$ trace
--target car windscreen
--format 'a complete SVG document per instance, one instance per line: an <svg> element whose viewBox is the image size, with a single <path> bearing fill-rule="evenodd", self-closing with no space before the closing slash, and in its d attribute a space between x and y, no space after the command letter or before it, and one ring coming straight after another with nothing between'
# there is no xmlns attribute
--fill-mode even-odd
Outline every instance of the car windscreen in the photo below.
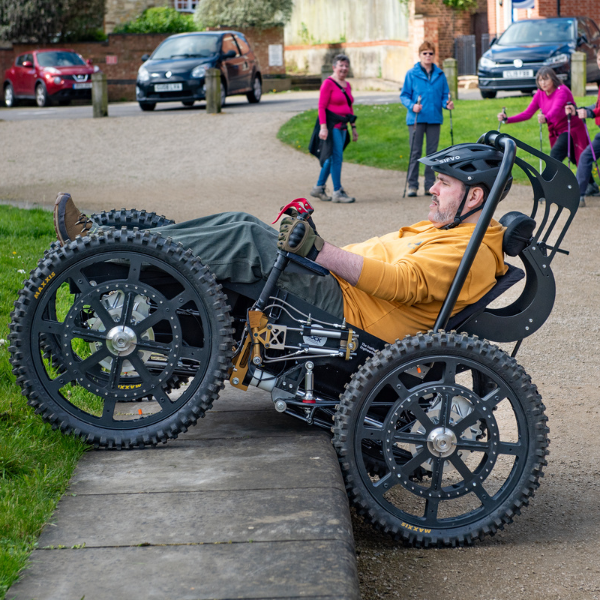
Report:
<svg viewBox="0 0 600 600"><path fill-rule="evenodd" d="M161 60L173 58L204 57L208 57L214 54L218 51L219 39L219 35L203 34L205 35L195 35L174 37L166 40L156 49L151 58L154 60Z"/></svg>
<svg viewBox="0 0 600 600"><path fill-rule="evenodd" d="M59 67L82 66L86 66L85 61L80 56L73 52L59 51L51 51L49 52L44 52L37 54L37 58L38 64L42 67Z"/></svg>
<svg viewBox="0 0 600 600"><path fill-rule="evenodd" d="M571 19L526 21L514 23L503 33L497 43L498 45L505 46L524 44L549 44L559 42L567 42L575 39L575 21Z"/></svg>

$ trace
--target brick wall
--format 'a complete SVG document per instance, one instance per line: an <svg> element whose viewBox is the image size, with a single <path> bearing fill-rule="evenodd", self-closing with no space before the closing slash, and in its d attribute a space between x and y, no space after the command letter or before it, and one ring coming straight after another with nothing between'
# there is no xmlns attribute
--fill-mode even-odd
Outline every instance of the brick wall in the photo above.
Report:
<svg viewBox="0 0 600 600"><path fill-rule="evenodd" d="M108 34L112 33L116 26L137 18L145 9L163 6L173 7L173 0L105 0L105 6L106 10L104 20L104 31Z"/></svg>
<svg viewBox="0 0 600 600"><path fill-rule="evenodd" d="M424 22L413 30L413 44L416 61L418 47L423 40L431 41L436 46L436 56L440 65L446 57L454 57L454 39L458 36L472 34L472 14L476 12L488 12L488 0L478 0L478 5L476 9L470 12L456 11L443 4L440 0L415 0L415 25L421 18Z"/></svg>
<svg viewBox="0 0 600 600"><path fill-rule="evenodd" d="M56 45L56 47L67 47L81 54L85 59L89 59L107 74L109 101L135 100L135 82L138 70L142 62L141 55L150 54L169 34L109 34L107 42L91 42ZM263 76L285 74L285 67L269 67L268 48L270 44L283 44L283 27L261 31L247 30L243 32L257 55ZM28 44L14 44L12 49L0 49L0 63L1 73L11 65L17 55L36 49L40 45Z"/></svg>

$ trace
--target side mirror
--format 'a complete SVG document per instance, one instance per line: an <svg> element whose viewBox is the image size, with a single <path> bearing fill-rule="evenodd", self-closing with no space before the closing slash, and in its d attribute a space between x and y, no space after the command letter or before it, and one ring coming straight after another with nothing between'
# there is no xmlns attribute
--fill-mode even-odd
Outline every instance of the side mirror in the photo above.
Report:
<svg viewBox="0 0 600 600"><path fill-rule="evenodd" d="M87 65L90 66L92 65L92 61L91 59L87 59L86 62Z"/></svg>
<svg viewBox="0 0 600 600"><path fill-rule="evenodd" d="M222 59L226 60L227 59L232 58L236 56L236 54L235 50L229 50L228 52L222 55Z"/></svg>
<svg viewBox="0 0 600 600"><path fill-rule="evenodd" d="M22 63L22 67L27 68L31 68L33 67L33 63L30 61L25 61Z"/></svg>
<svg viewBox="0 0 600 600"><path fill-rule="evenodd" d="M147 54L142 55L141 60L143 62L145 62L149 59L150 55L146 53Z"/></svg>
<svg viewBox="0 0 600 600"><path fill-rule="evenodd" d="M497 37L495 37L491 39L490 43L490 47L496 43L497 41Z"/></svg>
<svg viewBox="0 0 600 600"><path fill-rule="evenodd" d="M588 44L588 41L586 36L585 35L585 34L580 35L577 40L577 45Z"/></svg>

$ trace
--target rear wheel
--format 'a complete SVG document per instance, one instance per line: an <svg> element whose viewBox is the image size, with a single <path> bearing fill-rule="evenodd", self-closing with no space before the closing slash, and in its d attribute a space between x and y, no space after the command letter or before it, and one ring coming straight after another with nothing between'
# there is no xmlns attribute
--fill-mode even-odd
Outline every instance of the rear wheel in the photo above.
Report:
<svg viewBox="0 0 600 600"><path fill-rule="evenodd" d="M246 94L247 98L250 103L259 103L261 99L262 95L262 84L261 80L259 76L254 76L252 83L252 90Z"/></svg>
<svg viewBox="0 0 600 600"><path fill-rule="evenodd" d="M182 101L182 105L186 107L192 107L194 104L194 100L190 100L188 101Z"/></svg>
<svg viewBox="0 0 600 600"><path fill-rule="evenodd" d="M118 229L125 227L129 229L137 228L142 229L152 229L158 227L174 224L176 222L154 212L148 212L144 210L130 209L123 208L119 210L115 209L92 214L90 217L95 223L103 227L114 227Z"/></svg>
<svg viewBox="0 0 600 600"><path fill-rule="evenodd" d="M10 108L16 106L18 102L14 95L14 90L12 84L7 83L4 88L4 100L6 107Z"/></svg>
<svg viewBox="0 0 600 600"><path fill-rule="evenodd" d="M51 105L51 102L47 92L46 86L42 82L38 82L35 88L35 97L36 103L38 107L46 107Z"/></svg>
<svg viewBox="0 0 600 600"><path fill-rule="evenodd" d="M351 502L364 519L396 539L418 547L468 545L487 534L492 535L509 523L534 494L546 460L548 441L544 407L534 385L517 362L492 344L464 335L441 333L415 336L388 346L369 361L355 374L341 398L335 419L334 442Z"/></svg>
<svg viewBox="0 0 600 600"><path fill-rule="evenodd" d="M156 108L156 103L143 102L139 102L139 105L142 111L152 111Z"/></svg>
<svg viewBox="0 0 600 600"><path fill-rule="evenodd" d="M124 448L156 444L176 437L204 415L222 388L229 363L232 344L231 322L221 289L208 269L189 251L151 232L121 230L80 238L43 258L21 292L12 315L10 342L11 361L17 380L28 400L45 421L98 447ZM61 359L54 361L44 358L41 340L43 335L52 335L59 343ZM175 377L187 377L187 384L174 392L172 382ZM151 399L142 405L133 401Z"/></svg>

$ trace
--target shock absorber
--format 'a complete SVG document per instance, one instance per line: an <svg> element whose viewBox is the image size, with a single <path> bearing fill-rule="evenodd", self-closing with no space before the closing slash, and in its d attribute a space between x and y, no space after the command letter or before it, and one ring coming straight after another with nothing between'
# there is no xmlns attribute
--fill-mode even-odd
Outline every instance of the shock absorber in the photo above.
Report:
<svg viewBox="0 0 600 600"><path fill-rule="evenodd" d="M308 404L315 404L316 402L314 396L314 372L313 374L314 365L311 361L307 361L305 365L306 369L305 380L305 394L303 399L303 403Z"/></svg>

